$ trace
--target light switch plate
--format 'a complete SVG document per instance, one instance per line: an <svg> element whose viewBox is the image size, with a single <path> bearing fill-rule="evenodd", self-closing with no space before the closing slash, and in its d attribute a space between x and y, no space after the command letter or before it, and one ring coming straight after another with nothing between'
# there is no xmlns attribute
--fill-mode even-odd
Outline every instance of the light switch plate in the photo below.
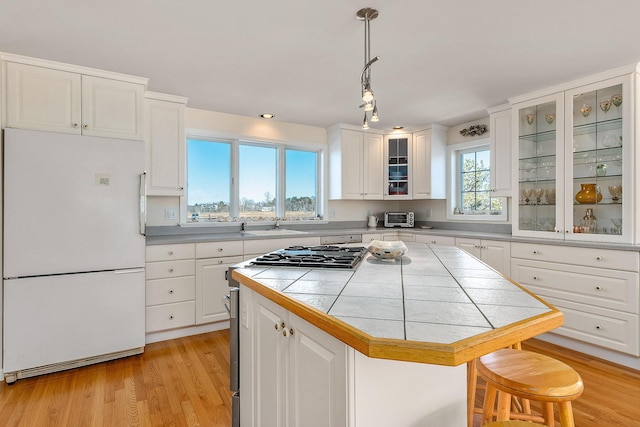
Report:
<svg viewBox="0 0 640 427"><path fill-rule="evenodd" d="M164 210L164 219L167 220L176 220L176 211L177 210L168 208Z"/></svg>

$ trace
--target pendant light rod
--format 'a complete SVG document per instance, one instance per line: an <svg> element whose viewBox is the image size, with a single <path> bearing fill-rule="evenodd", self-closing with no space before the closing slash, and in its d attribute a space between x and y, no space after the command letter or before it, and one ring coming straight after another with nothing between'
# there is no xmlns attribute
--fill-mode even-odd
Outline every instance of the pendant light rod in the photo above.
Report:
<svg viewBox="0 0 640 427"><path fill-rule="evenodd" d="M376 56L372 60L370 52L371 48L370 41L370 21L378 17L378 10L371 8L364 8L359 10L356 14L358 20L364 21L364 65L360 75L362 94L362 100L366 102L360 108L364 107L365 111L363 125L363 129L369 129L367 113L372 111L371 121L379 121L378 117L377 106L374 106L374 94L371 85L371 68L372 64L379 60L380 56Z"/></svg>

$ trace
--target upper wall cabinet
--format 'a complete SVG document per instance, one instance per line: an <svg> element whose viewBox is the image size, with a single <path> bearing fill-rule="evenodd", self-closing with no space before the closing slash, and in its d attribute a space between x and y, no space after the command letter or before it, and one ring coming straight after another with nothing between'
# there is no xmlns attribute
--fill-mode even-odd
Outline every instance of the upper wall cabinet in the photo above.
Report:
<svg viewBox="0 0 640 427"><path fill-rule="evenodd" d="M385 188L384 199L412 199L412 174L413 166L412 162L413 156L412 134L394 134L384 136L384 156L385 160L384 173L384 186Z"/></svg>
<svg viewBox="0 0 640 427"><path fill-rule="evenodd" d="M514 150L513 162L514 214L513 235L619 243L638 243L636 224L637 186L633 176L638 164L636 145L637 133L635 120L637 75L635 71L617 77L593 79L594 83L583 82L580 86L569 87L563 91L514 104L512 118L514 127L513 140L518 142Z"/></svg>
<svg viewBox="0 0 640 427"><path fill-rule="evenodd" d="M338 127L333 127L328 134L329 156L329 199L355 200L383 200L383 135Z"/></svg>
<svg viewBox="0 0 640 427"><path fill-rule="evenodd" d="M512 172L511 163L511 140L512 136L511 125L512 116L509 104L496 107L488 110L489 114L490 144L491 185L492 197L511 197L512 189L511 190L512 181L511 176Z"/></svg>
<svg viewBox="0 0 640 427"><path fill-rule="evenodd" d="M183 196L185 184L185 162L186 147L184 121L186 98L148 92L145 95L145 138L147 149L147 167L148 177L147 182L148 186L147 195L174 196Z"/></svg>
<svg viewBox="0 0 640 427"><path fill-rule="evenodd" d="M442 126L434 125L424 130L413 133L412 144L412 175L411 179L412 183L412 199L444 199L446 196L446 162L447 128Z"/></svg>
<svg viewBox="0 0 640 427"><path fill-rule="evenodd" d="M112 73L101 72L93 74L87 74L92 70L81 68L75 73L70 66L43 61L44 66L25 63L7 61L6 66L6 127L20 128L106 137L143 140L143 101L146 79Z"/></svg>

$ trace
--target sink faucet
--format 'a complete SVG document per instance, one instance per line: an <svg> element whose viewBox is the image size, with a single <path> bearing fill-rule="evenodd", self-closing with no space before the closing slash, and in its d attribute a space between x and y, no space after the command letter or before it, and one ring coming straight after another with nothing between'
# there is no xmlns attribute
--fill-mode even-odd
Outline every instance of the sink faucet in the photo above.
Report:
<svg viewBox="0 0 640 427"><path fill-rule="evenodd" d="M243 221L241 224L240 229L241 232L245 232L245 228L246 222Z"/></svg>
<svg viewBox="0 0 640 427"><path fill-rule="evenodd" d="M275 227L273 228L278 229L280 228L280 218L276 217Z"/></svg>

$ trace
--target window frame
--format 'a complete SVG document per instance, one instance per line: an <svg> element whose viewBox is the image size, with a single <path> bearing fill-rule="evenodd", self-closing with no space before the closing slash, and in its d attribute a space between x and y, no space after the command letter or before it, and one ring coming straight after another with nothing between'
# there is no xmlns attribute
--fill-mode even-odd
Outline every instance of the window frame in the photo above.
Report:
<svg viewBox="0 0 640 427"><path fill-rule="evenodd" d="M500 215L482 214L454 214L454 210L457 208L461 209L460 203L461 185L461 170L460 161L461 155L478 151L491 150L491 146L489 138L482 138L467 142L449 145L447 148L447 156L449 160L447 174L447 192L448 196L446 200L446 216L447 220L456 221L477 221L508 222L508 202L506 197L492 197L490 198L502 199L502 211ZM494 166L490 164L489 173Z"/></svg>
<svg viewBox="0 0 640 427"><path fill-rule="evenodd" d="M326 214L327 200L327 174L325 170L326 166L327 146L322 144L305 142L248 138L238 135L206 131L199 129L186 129L185 136L185 141L193 139L230 144L231 149L230 156L230 183L230 207L229 216L235 220L229 221L200 221L196 223L191 222L187 214L188 206L187 202L188 188L188 156L185 156L185 180L186 186L184 195L180 197L180 225L201 225L214 226L237 225L248 220L240 217L239 170L239 153L240 145L249 145L276 148L276 218L281 218L280 223L328 223ZM302 220L298 219L291 221L282 220L285 214L286 178L286 165L285 158L287 149L312 152L316 152L316 209L315 220ZM275 217L267 220L256 222L256 224L264 224L275 223ZM186 142L184 150L188 150L188 142Z"/></svg>

